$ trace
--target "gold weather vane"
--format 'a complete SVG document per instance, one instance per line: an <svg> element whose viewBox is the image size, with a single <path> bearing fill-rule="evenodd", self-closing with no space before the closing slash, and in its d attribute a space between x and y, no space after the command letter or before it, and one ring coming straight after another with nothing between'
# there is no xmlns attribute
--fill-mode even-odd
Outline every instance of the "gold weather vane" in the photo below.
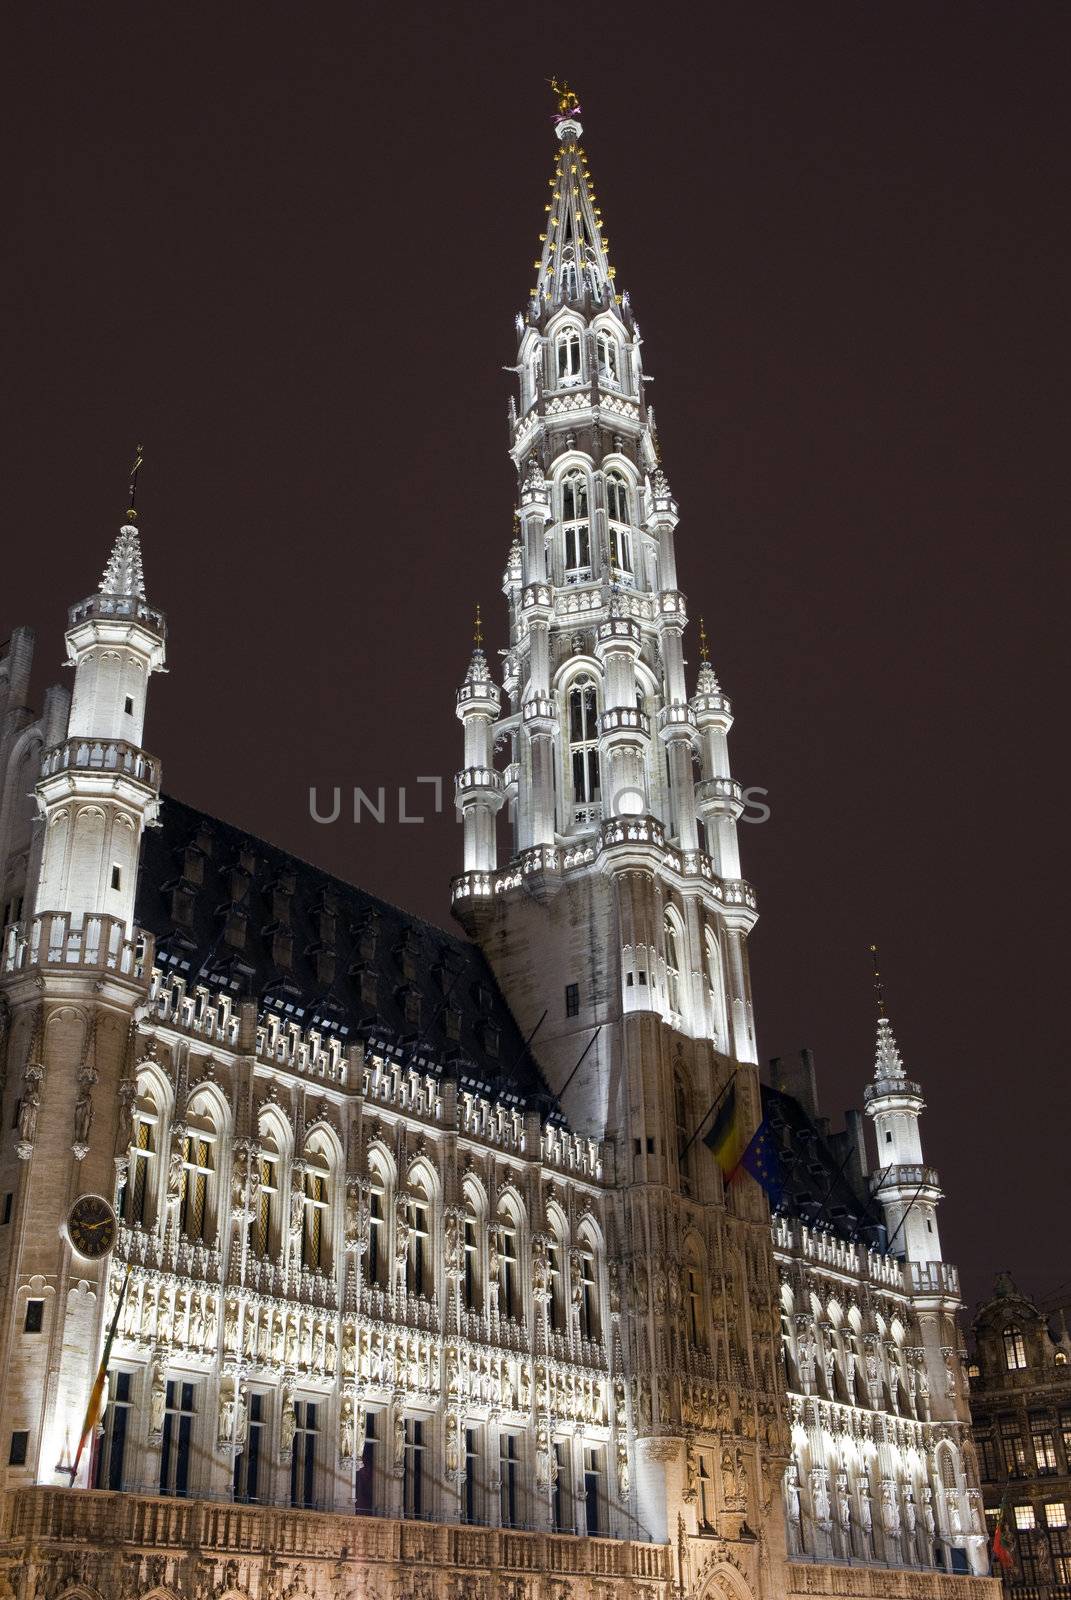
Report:
<svg viewBox="0 0 1071 1600"><path fill-rule="evenodd" d="M547 81L557 99L559 114L564 117L580 113L580 102L575 92L569 88L567 80L559 84L558 80L553 77Z"/></svg>
<svg viewBox="0 0 1071 1600"><path fill-rule="evenodd" d="M135 459L131 468L128 495L129 503L127 515L130 522L136 522L137 516L135 505L138 473L143 463L143 448L140 444L135 447Z"/></svg>
<svg viewBox="0 0 1071 1600"><path fill-rule="evenodd" d="M886 1014L884 996L884 988L881 978L879 967L877 946L872 944L869 948L872 955L874 986L879 1016L883 1018Z"/></svg>
<svg viewBox="0 0 1071 1600"><path fill-rule="evenodd" d="M482 627L480 606L477 602L475 613L473 640L475 647L478 649L482 647L484 637Z"/></svg>
<svg viewBox="0 0 1071 1600"><path fill-rule="evenodd" d="M709 663L710 654L704 618L700 616L699 635L700 658L704 664Z"/></svg>

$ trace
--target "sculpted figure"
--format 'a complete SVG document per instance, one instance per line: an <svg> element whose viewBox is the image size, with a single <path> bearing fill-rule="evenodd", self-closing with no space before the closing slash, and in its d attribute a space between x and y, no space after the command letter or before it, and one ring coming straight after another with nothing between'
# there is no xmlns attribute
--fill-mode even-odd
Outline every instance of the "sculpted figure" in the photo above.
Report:
<svg viewBox="0 0 1071 1600"><path fill-rule="evenodd" d="M339 1443L338 1452L340 1465L348 1462L354 1457L355 1447L354 1405L352 1397L343 1396L340 1406L339 1425Z"/></svg>
<svg viewBox="0 0 1071 1600"><path fill-rule="evenodd" d="M166 1403L166 1373L163 1363L155 1362L152 1370L150 1396L150 1436L159 1436L163 1429Z"/></svg>
<svg viewBox="0 0 1071 1600"><path fill-rule="evenodd" d="M284 1389L280 1426L280 1443L281 1451L285 1457L291 1452L296 1431L296 1416L292 1391Z"/></svg>

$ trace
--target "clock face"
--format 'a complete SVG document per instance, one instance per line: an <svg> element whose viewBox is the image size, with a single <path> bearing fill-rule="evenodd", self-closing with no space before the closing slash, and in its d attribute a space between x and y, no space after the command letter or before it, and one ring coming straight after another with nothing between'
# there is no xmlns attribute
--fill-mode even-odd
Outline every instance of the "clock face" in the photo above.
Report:
<svg viewBox="0 0 1071 1600"><path fill-rule="evenodd" d="M67 1231L71 1244L80 1255L89 1259L98 1259L108 1254L114 1246L117 1233L117 1224L114 1211L106 1199L93 1193L79 1197L73 1204L68 1214Z"/></svg>

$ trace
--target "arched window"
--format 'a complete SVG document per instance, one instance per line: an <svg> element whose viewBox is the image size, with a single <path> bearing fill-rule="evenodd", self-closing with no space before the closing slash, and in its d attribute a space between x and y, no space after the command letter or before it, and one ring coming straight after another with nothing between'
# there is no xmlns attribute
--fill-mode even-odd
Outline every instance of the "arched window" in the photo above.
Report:
<svg viewBox="0 0 1071 1600"><path fill-rule="evenodd" d="M680 1014L682 1007L682 984L681 947L678 927L672 913L666 912L664 919L664 950L666 981L666 991L668 1006L671 1011Z"/></svg>
<svg viewBox="0 0 1071 1600"><path fill-rule="evenodd" d="M464 1195L463 1230L462 1244L463 1260L462 1290L464 1307L470 1311L479 1311L482 1307L482 1278L480 1256L480 1216L475 1197L467 1188Z"/></svg>
<svg viewBox="0 0 1071 1600"><path fill-rule="evenodd" d="M562 261L560 268L561 280L563 298L567 300L576 300L578 296L578 282L576 265L574 261Z"/></svg>
<svg viewBox="0 0 1071 1600"><path fill-rule="evenodd" d="M726 1024L723 967L716 932L708 927L705 933L705 947L706 969L712 1038L724 1048L726 1043Z"/></svg>
<svg viewBox="0 0 1071 1600"><path fill-rule="evenodd" d="M370 1285L386 1288L389 1282L389 1255L388 1218L390 1214L390 1176L382 1159L374 1152L369 1161L369 1239L366 1270L367 1281Z"/></svg>
<svg viewBox="0 0 1071 1600"><path fill-rule="evenodd" d="M566 1304L563 1274L564 1246L562 1233L552 1220L550 1230L548 1249L548 1261L549 1293L548 1314L551 1331L562 1333L566 1328Z"/></svg>
<svg viewBox="0 0 1071 1600"><path fill-rule="evenodd" d="M187 1115L188 1132L181 1141L182 1171L179 1210L179 1231L192 1241L210 1244L213 1240L216 1176L218 1168L218 1130L210 1111L202 1105L199 1111Z"/></svg>
<svg viewBox="0 0 1071 1600"><path fill-rule="evenodd" d="M519 1222L516 1212L505 1202L499 1212L499 1220L497 1226L499 1309L500 1316L518 1321L523 1313L519 1267Z"/></svg>
<svg viewBox="0 0 1071 1600"><path fill-rule="evenodd" d="M611 564L621 574L630 579L633 571L629 491L625 480L619 473L611 472L606 475L606 498L609 523L609 544Z"/></svg>
<svg viewBox="0 0 1071 1600"><path fill-rule="evenodd" d="M411 1193L407 1201L407 1212L409 1227L408 1253L406 1263L406 1286L409 1293L426 1296L432 1295L432 1276L430 1256L430 1227L431 1201L426 1182L419 1173L410 1178Z"/></svg>
<svg viewBox="0 0 1071 1600"><path fill-rule="evenodd" d="M1004 1328L1002 1335L1006 1366L1007 1370L1012 1371L1025 1369L1027 1365L1025 1345L1021 1329L1017 1326L1011 1325Z"/></svg>
<svg viewBox="0 0 1071 1600"><path fill-rule="evenodd" d="M157 1167L156 1153L158 1141L159 1115L152 1092L147 1090L135 1100L133 1116L133 1138L129 1154L129 1170L119 1209L128 1225L149 1226L153 1220Z"/></svg>
<svg viewBox="0 0 1071 1600"><path fill-rule="evenodd" d="M597 337L597 355L599 376L602 381L614 387L618 387L620 380L620 371L619 348L616 338L608 331L602 330Z"/></svg>
<svg viewBox="0 0 1071 1600"><path fill-rule="evenodd" d="M330 1265L331 1222L330 1167L326 1153L321 1146L310 1146L305 1158L303 1223L302 1238L302 1265L312 1271L326 1271Z"/></svg>
<svg viewBox="0 0 1071 1600"><path fill-rule="evenodd" d="M601 1321L598 1279L598 1255L595 1241L587 1234L582 1234L579 1247L580 1277L579 1323L581 1336L587 1340L597 1341L601 1335Z"/></svg>
<svg viewBox="0 0 1071 1600"><path fill-rule="evenodd" d="M591 578L589 506L587 480L582 472L572 472L563 479L561 491L564 563L566 584L574 584Z"/></svg>
<svg viewBox="0 0 1071 1600"><path fill-rule="evenodd" d="M277 1140L269 1129L263 1128L260 1135L259 1162L259 1188L250 1244L255 1255L264 1256L275 1254L280 1249L280 1184L281 1162Z"/></svg>
<svg viewBox="0 0 1071 1600"><path fill-rule="evenodd" d="M560 332L556 341L556 370L559 383L569 383L579 381L581 374L581 343L579 331L574 327L567 327ZM575 290L571 297L575 298Z"/></svg>
<svg viewBox="0 0 1071 1600"><path fill-rule="evenodd" d="M600 783L597 718L597 691L592 679L585 677L576 681L569 691L568 706L569 736L573 807L573 820L578 823L596 820L600 814Z"/></svg>

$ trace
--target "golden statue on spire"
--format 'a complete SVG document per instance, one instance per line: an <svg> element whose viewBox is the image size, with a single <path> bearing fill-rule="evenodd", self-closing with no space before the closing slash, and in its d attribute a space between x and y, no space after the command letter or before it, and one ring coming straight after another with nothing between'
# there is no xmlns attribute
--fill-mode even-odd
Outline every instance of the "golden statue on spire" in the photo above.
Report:
<svg viewBox="0 0 1071 1600"><path fill-rule="evenodd" d="M555 77L547 80L557 100L560 117L578 116L581 109L578 97L574 91L570 89L567 80L560 83Z"/></svg>
<svg viewBox="0 0 1071 1600"><path fill-rule="evenodd" d="M128 494L129 504L127 513L128 521L134 524L137 520L135 505L137 482L138 475L144 459L143 446L139 444L135 448L135 459L131 468Z"/></svg>
<svg viewBox="0 0 1071 1600"><path fill-rule="evenodd" d="M885 1017L886 1013L885 1007L884 988L879 968L878 953L877 946L872 944L869 948L872 958L874 987L879 1017Z"/></svg>

